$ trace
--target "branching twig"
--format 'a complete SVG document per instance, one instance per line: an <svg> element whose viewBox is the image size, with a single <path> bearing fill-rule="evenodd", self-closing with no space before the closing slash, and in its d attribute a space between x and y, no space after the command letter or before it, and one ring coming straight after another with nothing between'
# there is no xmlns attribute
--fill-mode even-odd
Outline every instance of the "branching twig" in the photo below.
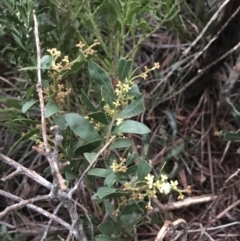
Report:
<svg viewBox="0 0 240 241"><path fill-rule="evenodd" d="M97 161L99 157L106 149L110 144L116 137L117 136L113 136L105 145L96 155L92 161L82 174L78 181L76 183L74 187L70 190L68 194L70 198L71 198L74 193L78 188L83 179L90 169L94 166Z"/></svg>

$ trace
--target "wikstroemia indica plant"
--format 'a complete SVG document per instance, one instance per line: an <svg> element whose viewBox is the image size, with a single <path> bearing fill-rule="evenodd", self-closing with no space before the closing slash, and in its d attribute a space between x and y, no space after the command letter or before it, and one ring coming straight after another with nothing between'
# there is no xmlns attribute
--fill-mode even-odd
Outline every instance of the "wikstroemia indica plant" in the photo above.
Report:
<svg viewBox="0 0 240 241"><path fill-rule="evenodd" d="M114 136L114 140L106 151L104 151L100 161L90 169L84 182L97 182L96 178L104 178L103 185L94 191L93 200L104 209L111 219L99 225L98 228L102 234L97 238L104 238L108 240L112 237L132 236L134 227L143 223L148 210L153 210L151 200L159 195L169 195L172 190L179 193L178 199L184 198L183 192L190 193L190 187L185 190L179 190L177 181L168 181L168 175L161 172L156 176L151 174L151 166L148 161L131 150L132 142L129 134L143 135L149 133L150 129L143 123L130 119L144 112L144 96L134 81L139 78L147 79L149 72L159 68L159 62L151 68L145 67L143 74L135 75L136 71L132 72L132 61L122 58L117 62L115 87L107 72L92 60L98 40L88 47L81 42L76 45L79 51L78 57L71 62L66 55L60 60L61 52L56 49L47 50L49 54L42 57L41 62L42 72L47 73L48 79L43 81L44 99L46 106L46 115L49 125L58 125L64 138L61 148L61 165L64 166L61 170L65 175L67 182L77 177L80 165L87 166L91 164L100 149ZM70 112L71 106L71 88L67 81L70 74L80 69L86 62L88 66L89 77L94 83L95 96L99 96L99 105L92 101L90 96L82 89L80 91L82 103L86 113ZM30 130L26 134L38 143L41 149L42 142L37 133ZM25 103L21 109L25 113L39 101L32 100ZM30 70L36 67L26 67L21 70ZM84 161L77 161L80 157L84 157ZM37 126L38 130L42 127Z"/></svg>

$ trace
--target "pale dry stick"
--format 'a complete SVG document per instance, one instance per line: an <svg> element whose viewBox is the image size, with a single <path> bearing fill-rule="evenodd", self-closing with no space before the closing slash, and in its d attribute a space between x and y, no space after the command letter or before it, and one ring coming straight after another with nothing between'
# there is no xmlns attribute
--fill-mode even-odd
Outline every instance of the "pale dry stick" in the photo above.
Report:
<svg viewBox="0 0 240 241"><path fill-rule="evenodd" d="M240 225L240 222L236 222L238 221L235 222L226 224L217 226L217 227L204 228L204 230L209 231L214 231L216 230L225 228L230 227L236 225ZM188 233L191 233L202 232L203 228L200 229L188 230Z"/></svg>
<svg viewBox="0 0 240 241"><path fill-rule="evenodd" d="M159 210L161 210L166 211L179 209L190 206L191 205L195 205L201 203L209 202L214 200L218 197L216 196L211 196L203 195L205 196L194 197L190 197L180 201L175 202L171 202L167 204L164 204L160 203L158 199L153 199L153 201L157 206Z"/></svg>
<svg viewBox="0 0 240 241"><path fill-rule="evenodd" d="M198 75L197 75L193 78L187 83L179 90L174 93L170 96L164 99L167 100L171 99L175 97L184 91L197 80L208 70L222 60L232 53L236 51L240 46L240 41L239 43L235 45L235 46L225 53L220 57L216 60L207 66L203 69L198 70Z"/></svg>
<svg viewBox="0 0 240 241"><path fill-rule="evenodd" d="M224 160L227 153L229 149L231 142L232 141L228 141L223 153L223 154L221 158L219 164L220 162L220 166Z"/></svg>
<svg viewBox="0 0 240 241"><path fill-rule="evenodd" d="M47 130L46 120L45 109L42 86L41 71L41 60L40 62L41 57L41 53L39 37L38 26L38 22L36 17L35 10L33 10L34 28L34 32L36 45L37 55L37 74L38 78L37 89L38 94L40 103L41 114L41 118L42 134L45 150L47 154L47 159L49 163L53 177L53 183L52 196L57 195L58 190L59 186L61 190L66 190L67 188L65 184L65 182L60 172L57 164L55 159L51 157L51 152L48 141Z"/></svg>
<svg viewBox="0 0 240 241"><path fill-rule="evenodd" d="M235 176L237 176L239 174L240 170L239 168L238 170L229 177L228 178L225 182L226 183Z"/></svg>
<svg viewBox="0 0 240 241"><path fill-rule="evenodd" d="M195 46L196 44L202 37L209 27L213 22L214 21L216 20L219 15L219 12L225 7L227 3L231 1L229 0L227 0L222 3L222 4L215 13L206 25L198 36L191 44L183 53L183 55L187 55L191 49L191 48Z"/></svg>
<svg viewBox="0 0 240 241"><path fill-rule="evenodd" d="M6 181L11 179L15 176L22 173L22 170L19 168L17 168L16 171L13 172L7 176L1 179L1 180L5 182Z"/></svg>
<svg viewBox="0 0 240 241"><path fill-rule="evenodd" d="M14 204L5 208L1 213L0 211L0 219L2 218L10 212L15 211L22 208L27 205L27 204L32 203L39 201L46 201L50 199L50 197L49 195L45 195L43 196L37 196L37 197L26 200L23 200L16 204ZM0 194L5 196L10 197L7 195L8 193L0 189Z"/></svg>
<svg viewBox="0 0 240 241"><path fill-rule="evenodd" d="M210 221L210 224L214 223L215 221L221 218L229 211L235 207L240 204L240 200L236 200L238 201L235 201L232 205L228 206L225 210L218 214L214 219Z"/></svg>
<svg viewBox="0 0 240 241"><path fill-rule="evenodd" d="M47 237L48 233L50 229L50 227L53 221L53 219L50 219L48 223L47 228L46 228L44 233L41 239L41 241L44 241ZM59 210L63 204L63 202L60 202L56 208L55 209L53 213L53 215L56 215Z"/></svg>
<svg viewBox="0 0 240 241"><path fill-rule="evenodd" d="M38 183L42 185L51 191L53 189L53 185L34 171L28 169L16 162L10 158L0 153L0 159L7 164L17 169L21 170L21 173L25 174L25 175L34 180ZM70 198L69 197L67 193L60 190L58 190L58 194L57 198L61 199L59 200L64 200L67 207L70 210L69 206L74 205L74 201ZM41 208L38 209L42 211L38 211L39 213L44 212L46 213L42 215L44 215L51 218L52 216L54 220L56 220L56 216L51 214L47 212ZM74 208L72 213L71 214L69 210L69 214L75 216L75 220L79 218L76 217L77 214ZM34 206L28 206L32 204L27 204L27 207L34 209L34 210L39 208L34 205ZM86 235L81 231L83 230L80 226L81 237L83 237ZM17 198L13 200L22 201L19 197L9 194ZM75 229L74 233L75 237L79 237L77 232ZM68 224L69 229L70 231L71 226ZM62 226L66 227L66 223ZM50 195L51 197L52 199L52 195ZM66 201L68 201L67 205ZM62 224L61 221L60 224Z"/></svg>
<svg viewBox="0 0 240 241"><path fill-rule="evenodd" d="M68 194L69 198L71 198L74 193L78 188L83 179L90 169L95 165L98 160L99 156L103 153L116 137L117 136L113 136L104 146L96 155L92 161L89 165L84 171L76 183L74 187L70 190Z"/></svg>
<svg viewBox="0 0 240 241"><path fill-rule="evenodd" d="M158 233L156 238L155 241L163 241L163 239L165 236L170 230L170 228L173 229L173 233L175 233L175 229L179 226L183 226L183 230L182 234L183 234L181 241L185 241L187 240L187 236L188 232L187 225L186 221L183 219L177 219L176 221L172 222L168 220L164 222L164 224Z"/></svg>
<svg viewBox="0 0 240 241"><path fill-rule="evenodd" d="M52 214L41 208L34 205L34 204L29 203L29 204L25 205L29 208L49 218L50 219L52 219L60 224L64 227L69 230L71 230L71 225L70 225L66 222L60 218ZM1 189L0 195L2 195L12 199L19 202L23 201L23 199L15 195L9 193L2 190ZM77 235L75 231L74 232L75 237Z"/></svg>
<svg viewBox="0 0 240 241"><path fill-rule="evenodd" d="M22 174L24 174L30 178L34 180L38 183L50 190L52 190L52 183L51 183L41 176L34 171L28 169L17 162L6 156L1 153L0 154L0 159L5 163L15 168L15 169L19 169ZM0 179L3 180L5 179ZM64 192L59 192L62 193Z"/></svg>
<svg viewBox="0 0 240 241"><path fill-rule="evenodd" d="M216 40L223 30L227 27L229 23L236 15L239 12L240 8L239 6L235 11L230 17L224 24L214 37L213 37L203 49L197 53L192 61L192 64L207 50L212 43Z"/></svg>

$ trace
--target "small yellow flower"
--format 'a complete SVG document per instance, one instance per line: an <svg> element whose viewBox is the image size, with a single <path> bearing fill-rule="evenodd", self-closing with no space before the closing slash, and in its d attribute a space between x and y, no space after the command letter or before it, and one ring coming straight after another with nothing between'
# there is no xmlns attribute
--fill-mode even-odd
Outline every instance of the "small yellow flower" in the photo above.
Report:
<svg viewBox="0 0 240 241"><path fill-rule="evenodd" d="M157 62L158 63L154 63L154 67L155 69L159 69L160 68L160 64Z"/></svg>
<svg viewBox="0 0 240 241"><path fill-rule="evenodd" d="M184 198L184 196L181 192L178 197L178 200L183 200Z"/></svg>
<svg viewBox="0 0 240 241"><path fill-rule="evenodd" d="M174 181L170 181L170 182L172 189L177 189L178 183L178 181L176 180Z"/></svg>
<svg viewBox="0 0 240 241"><path fill-rule="evenodd" d="M161 193L167 194L166 195L170 193L171 189L171 185L167 182L163 182L165 183L162 183L160 188L159 191Z"/></svg>
<svg viewBox="0 0 240 241"><path fill-rule="evenodd" d="M119 172L118 171L119 166L115 160L114 160L111 166L110 167L113 171L115 173Z"/></svg>
<svg viewBox="0 0 240 241"><path fill-rule="evenodd" d="M162 182L166 181L167 179L168 181L168 177L164 174L160 174L162 175L160 177Z"/></svg>
<svg viewBox="0 0 240 241"><path fill-rule="evenodd" d="M153 182L154 176L149 174L144 178L147 180L147 184L150 190L151 189L153 188Z"/></svg>
<svg viewBox="0 0 240 241"><path fill-rule="evenodd" d="M76 43L76 47L77 47L82 50L82 48L86 45L80 41L77 45Z"/></svg>
<svg viewBox="0 0 240 241"><path fill-rule="evenodd" d="M140 76L145 80L146 80L148 76L147 73L144 73Z"/></svg>

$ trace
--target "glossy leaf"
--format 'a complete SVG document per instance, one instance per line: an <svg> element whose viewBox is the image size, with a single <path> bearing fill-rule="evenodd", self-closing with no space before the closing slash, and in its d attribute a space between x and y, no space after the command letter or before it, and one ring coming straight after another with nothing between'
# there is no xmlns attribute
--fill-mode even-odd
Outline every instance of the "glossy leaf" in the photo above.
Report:
<svg viewBox="0 0 240 241"><path fill-rule="evenodd" d="M48 118L60 111L60 109L56 103L54 101L50 100L47 104L46 107L46 111L45 115L46 113L46 118Z"/></svg>
<svg viewBox="0 0 240 241"><path fill-rule="evenodd" d="M85 141L90 142L95 141L101 139L98 133L94 128L89 122L88 120L87 120L83 117L75 113L69 113L64 115L67 123L74 133L79 136L79 137Z"/></svg>
<svg viewBox="0 0 240 241"><path fill-rule="evenodd" d="M50 55L45 55L41 58L40 63L41 68L50 68L52 60L52 56Z"/></svg>
<svg viewBox="0 0 240 241"><path fill-rule="evenodd" d="M86 158L89 163L91 163L94 159L97 153L93 152L89 153L90 152L85 152L84 155L85 159Z"/></svg>
<svg viewBox="0 0 240 241"><path fill-rule="evenodd" d="M128 75L130 70L132 66L132 60L127 60L123 58L120 58L119 62L118 60L118 66L117 70L118 72L118 76L119 80L123 82Z"/></svg>
<svg viewBox="0 0 240 241"><path fill-rule="evenodd" d="M119 139L115 140L115 141L109 148L109 150L112 150L120 148L127 148L131 146L131 142L130 140L125 138L123 138Z"/></svg>
<svg viewBox="0 0 240 241"><path fill-rule="evenodd" d="M117 190L116 188L104 187L100 187L97 191L98 196L102 199L116 192Z"/></svg>
<svg viewBox="0 0 240 241"><path fill-rule="evenodd" d="M86 94L82 88L80 92L81 92L82 99L84 103L85 104L86 104L89 109L94 112L97 112L97 110L93 104L91 102Z"/></svg>
<svg viewBox="0 0 240 241"><path fill-rule="evenodd" d="M100 232L110 237L115 237L119 235L120 233L120 227L118 223L113 221L112 219L111 221L107 221L98 225L98 230L99 228Z"/></svg>
<svg viewBox="0 0 240 241"><path fill-rule="evenodd" d="M145 125L136 121L131 120L128 120L124 121L119 125L112 131L112 134L125 133L145 134L149 133L151 130Z"/></svg>
<svg viewBox="0 0 240 241"><path fill-rule="evenodd" d="M100 168L94 168L92 169L88 172L89 177L90 176L93 176L106 178L109 174L111 174L112 171L108 169Z"/></svg>
<svg viewBox="0 0 240 241"><path fill-rule="evenodd" d="M143 102L143 98L144 96L143 95L141 96L135 100L122 111L118 116L118 118L120 118L124 119L133 117L143 112L145 108Z"/></svg>
<svg viewBox="0 0 240 241"><path fill-rule="evenodd" d="M88 115L91 119L92 118L97 121L106 125L108 125L108 121L105 113L100 111L98 112L92 113Z"/></svg>
<svg viewBox="0 0 240 241"><path fill-rule="evenodd" d="M54 123L59 126L60 130L65 130L67 127L67 123L65 119L64 115L56 115L54 118Z"/></svg>
<svg viewBox="0 0 240 241"><path fill-rule="evenodd" d="M101 139L100 139L93 141L86 144L82 144L80 139L74 147L74 155L81 155L85 153L86 152L91 152L93 151L100 146L101 142Z"/></svg>
<svg viewBox="0 0 240 241"><path fill-rule="evenodd" d="M144 181L146 176L150 173L151 169L151 167L147 162L147 161L141 158L138 165L137 176L138 174L138 181Z"/></svg>
<svg viewBox="0 0 240 241"><path fill-rule="evenodd" d="M24 104L22 107L22 112L25 113L36 103L40 101L37 100L31 100L33 101L29 101L25 103Z"/></svg>
<svg viewBox="0 0 240 241"><path fill-rule="evenodd" d="M111 97L114 97L114 91L111 79L110 78L106 72L97 64L90 60L88 62L88 67L89 73L94 82L98 85L101 90L102 85L103 86L107 89L106 90Z"/></svg>
<svg viewBox="0 0 240 241"><path fill-rule="evenodd" d="M167 161L173 158L174 156L175 158L179 156L178 155L182 152L184 148L184 144L182 143L173 148L169 154L164 158L164 161Z"/></svg>

